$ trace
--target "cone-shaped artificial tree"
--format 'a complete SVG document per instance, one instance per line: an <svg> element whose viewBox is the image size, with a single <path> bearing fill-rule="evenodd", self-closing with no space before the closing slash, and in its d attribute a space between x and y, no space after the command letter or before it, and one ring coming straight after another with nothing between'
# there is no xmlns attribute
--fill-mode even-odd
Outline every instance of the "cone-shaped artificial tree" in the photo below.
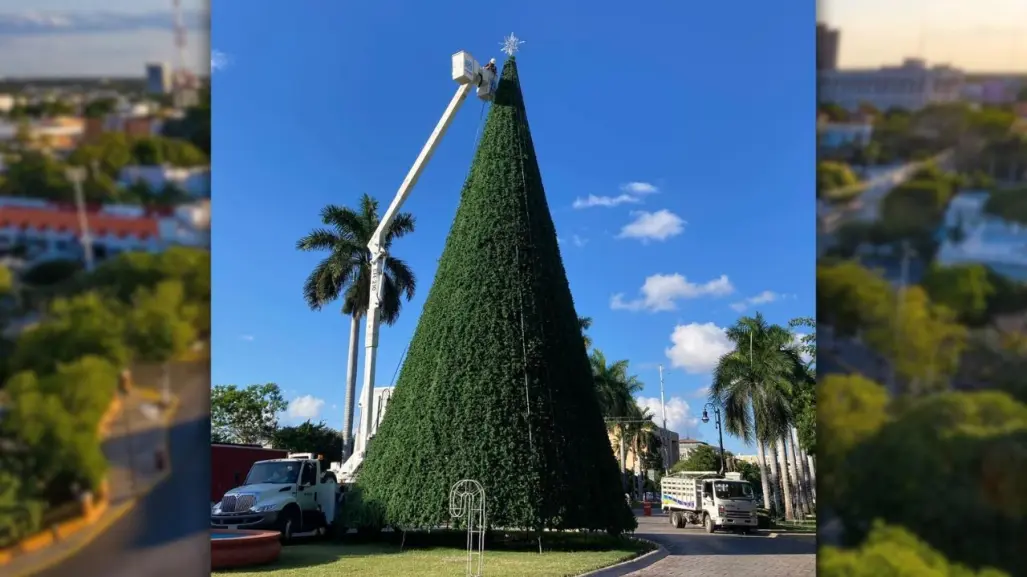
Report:
<svg viewBox="0 0 1027 577"><path fill-rule="evenodd" d="M450 522L449 494L452 484L463 479L477 479L485 490L489 526L512 528L592 529L617 533L634 529L635 521L622 493L618 470L593 388L591 372L529 131L515 60L510 57L504 68L438 269L384 419L370 447L358 481L365 500L383 507L386 523L406 528L431 528Z"/></svg>

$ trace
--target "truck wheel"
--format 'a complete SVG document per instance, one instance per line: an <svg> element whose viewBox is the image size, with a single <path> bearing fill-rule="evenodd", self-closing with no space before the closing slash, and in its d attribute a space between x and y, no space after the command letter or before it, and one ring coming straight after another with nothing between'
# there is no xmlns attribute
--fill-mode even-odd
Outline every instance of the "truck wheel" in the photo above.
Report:
<svg viewBox="0 0 1027 577"><path fill-rule="evenodd" d="M710 534L714 533L716 529L711 517L707 513L704 517L704 527L707 533Z"/></svg>
<svg viewBox="0 0 1027 577"><path fill-rule="evenodd" d="M293 536L300 522L300 513L298 508L294 505L289 505L283 510L278 522L278 530L280 533L281 542L285 543L289 543L293 540Z"/></svg>
<svg viewBox="0 0 1027 577"><path fill-rule="evenodd" d="M685 513L679 512L676 520L675 527L679 529L684 529L687 525L687 517Z"/></svg>
<svg viewBox="0 0 1027 577"><path fill-rule="evenodd" d="M676 511L672 511L669 515L669 521L671 525L676 527L678 523L678 514Z"/></svg>

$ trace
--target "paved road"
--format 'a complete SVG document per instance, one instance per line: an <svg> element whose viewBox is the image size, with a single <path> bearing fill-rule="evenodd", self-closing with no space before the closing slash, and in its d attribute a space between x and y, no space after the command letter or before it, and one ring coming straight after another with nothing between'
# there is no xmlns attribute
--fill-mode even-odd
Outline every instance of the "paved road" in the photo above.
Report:
<svg viewBox="0 0 1027 577"><path fill-rule="evenodd" d="M208 491L196 489L209 487L210 473L207 448L209 444L209 368L205 365L199 370L176 367L173 375L174 391L181 401L170 434L172 474L143 497L133 509L77 554L45 572L39 573L39 577L76 577L91 576L116 577L182 577L209 574L209 514ZM204 451L197 457L198 447Z"/></svg>
<svg viewBox="0 0 1027 577"><path fill-rule="evenodd" d="M812 577L816 574L816 537L812 535L778 534L762 531L752 535L738 535L727 533L706 534L702 528L676 529L670 525L667 517L655 511L653 517L640 517L636 535L658 542L668 549L670 555L647 568L628 574L632 577Z"/></svg>

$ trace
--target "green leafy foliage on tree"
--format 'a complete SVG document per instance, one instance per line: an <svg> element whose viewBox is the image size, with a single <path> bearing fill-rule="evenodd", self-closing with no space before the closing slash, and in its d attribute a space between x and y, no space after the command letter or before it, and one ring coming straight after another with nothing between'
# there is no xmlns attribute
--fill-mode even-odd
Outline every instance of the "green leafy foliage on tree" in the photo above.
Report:
<svg viewBox="0 0 1027 577"><path fill-rule="evenodd" d="M94 356L104 359L117 366L124 366L131 354L124 340L125 323L123 317L97 293L86 293L76 297L56 299L51 305L46 319L37 326L26 331L18 339L8 366L10 372L32 371L38 374L53 373L59 364L73 362L84 356Z"/></svg>
<svg viewBox="0 0 1027 577"><path fill-rule="evenodd" d="M1008 221L1027 225L1027 188L1008 188L992 191L984 205L984 213L999 217Z"/></svg>
<svg viewBox="0 0 1027 577"><path fill-rule="evenodd" d="M975 571L965 566L950 562L936 549L929 546L905 528L876 523L865 541L856 549L844 549L828 546L821 548L817 556L817 575L827 577L858 577L911 576L915 575L945 577L1008 577L1007 573L991 568Z"/></svg>
<svg viewBox="0 0 1027 577"><path fill-rule="evenodd" d="M215 385L211 391L211 437L213 442L227 442L249 444L262 444L273 440L278 429L278 415L288 408L288 403L283 397L279 386L274 383L248 385L245 389L234 385Z"/></svg>
<svg viewBox="0 0 1027 577"><path fill-rule="evenodd" d="M817 194L818 198L824 197L833 198L832 193L841 189L850 189L859 184L859 179L849 166L841 162L827 161L822 161L817 163Z"/></svg>
<svg viewBox="0 0 1027 577"><path fill-rule="evenodd" d="M33 481L22 486L24 498L51 503L60 503L74 497L72 488L77 485L83 489L98 490L108 465L100 449L97 432L99 422L115 394L118 381L118 369L106 359L93 356L84 356L45 374L24 371L12 376L4 390L9 399L8 411L0 425L4 436L15 448L2 459L6 469L17 474L20 479Z"/></svg>
<svg viewBox="0 0 1027 577"><path fill-rule="evenodd" d="M921 282L932 302L946 307L955 312L961 322L968 325L980 325L986 322L990 299L997 291L991 283L987 268L978 264L962 265L946 267L935 264L930 267Z"/></svg>
<svg viewBox="0 0 1027 577"><path fill-rule="evenodd" d="M358 482L366 499L381 506L388 523L403 527L433 527L450 521L448 501L451 485L466 477L481 482L488 496L490 525L498 527L592 529L618 533L634 528L635 521L624 499L594 387L588 358L562 262L527 123L515 60L507 60L444 252L386 414L372 442Z"/></svg>
<svg viewBox="0 0 1027 577"><path fill-rule="evenodd" d="M271 438L271 443L274 448L294 452L311 452L323 456L326 461L342 453L342 436L340 431L331 428L323 421L315 424L308 420L302 424L277 428Z"/></svg>
<svg viewBox="0 0 1027 577"><path fill-rule="evenodd" d="M871 323L877 310L890 305L892 291L887 281L878 274L853 262L844 262L834 265L818 265L816 274L818 321L830 324L839 335L854 335Z"/></svg>
<svg viewBox="0 0 1027 577"><path fill-rule="evenodd" d="M720 467L720 458L718 450L708 445L698 445L692 448L686 457L680 460L671 468L670 472L675 473L683 471L717 471Z"/></svg>
<svg viewBox="0 0 1027 577"><path fill-rule="evenodd" d="M1027 407L1001 392L951 392L915 399L903 399L890 405L885 422L871 434L858 441L839 464L833 466L832 475L846 480L833 504L852 534L858 537L867 522L876 519L914 531L928 546L944 551L951 561L977 568L991 566L1017 575L1022 569L1023 538L1027 533L1027 503L1021 487L1027 476ZM866 410L863 419L870 419L872 411Z"/></svg>

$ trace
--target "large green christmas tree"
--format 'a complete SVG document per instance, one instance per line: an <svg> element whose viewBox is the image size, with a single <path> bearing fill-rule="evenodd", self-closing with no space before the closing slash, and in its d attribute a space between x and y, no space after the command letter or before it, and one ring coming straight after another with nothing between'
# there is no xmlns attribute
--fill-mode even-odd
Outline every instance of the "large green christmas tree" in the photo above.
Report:
<svg viewBox="0 0 1027 577"><path fill-rule="evenodd" d="M366 501L382 506L387 523L406 528L431 528L451 521L448 504L451 485L462 479L475 479L484 486L489 526L513 528L591 529L619 533L637 526L622 494L617 466L593 389L591 372L530 135L516 64L512 56L506 62L435 278L384 419L371 445L358 482Z"/></svg>

